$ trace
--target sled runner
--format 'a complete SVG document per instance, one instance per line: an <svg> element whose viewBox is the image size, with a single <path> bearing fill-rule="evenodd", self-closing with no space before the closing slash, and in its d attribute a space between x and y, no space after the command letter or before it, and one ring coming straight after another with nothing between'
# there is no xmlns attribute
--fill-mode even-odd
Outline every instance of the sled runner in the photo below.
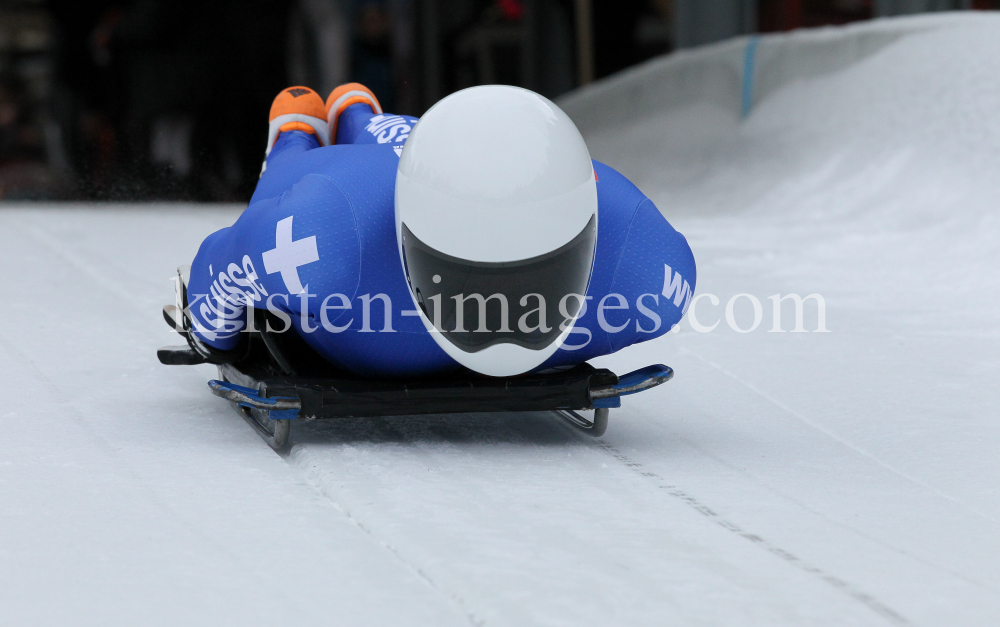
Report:
<svg viewBox="0 0 1000 627"><path fill-rule="evenodd" d="M295 333L274 333L266 329L283 326L268 311L251 308L253 324L240 350L222 353L207 346L191 332L189 323L181 308L170 304L163 309L166 322L187 340L188 346L159 348L158 360L165 365L216 364L219 369L219 379L207 383L213 393L227 400L273 449L279 450L286 446L292 420L303 420L455 413L517 411L553 411L575 427L594 436L602 436L607 427L609 410L621 406L621 397L661 385L673 376L672 368L655 364L620 377L606 369L598 369L586 363L555 372L507 377L489 377L465 370L451 375L408 379L366 379L336 368L316 353ZM594 410L593 420L586 419L578 410ZM187 300L180 294L177 302L183 303Z"/></svg>

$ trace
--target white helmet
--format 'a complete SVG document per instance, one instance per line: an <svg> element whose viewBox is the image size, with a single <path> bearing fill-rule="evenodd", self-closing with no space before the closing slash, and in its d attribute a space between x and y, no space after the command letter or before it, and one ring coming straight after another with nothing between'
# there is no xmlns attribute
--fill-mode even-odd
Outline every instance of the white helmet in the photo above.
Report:
<svg viewBox="0 0 1000 627"><path fill-rule="evenodd" d="M585 142L569 117L551 101L533 92L510 86L479 86L459 91L438 102L418 121L404 145L398 167L395 192L396 231L401 258L414 302L428 330L446 353L467 368L491 376L512 376L537 368L562 345L580 311L589 284L597 237L597 195L594 169Z"/></svg>

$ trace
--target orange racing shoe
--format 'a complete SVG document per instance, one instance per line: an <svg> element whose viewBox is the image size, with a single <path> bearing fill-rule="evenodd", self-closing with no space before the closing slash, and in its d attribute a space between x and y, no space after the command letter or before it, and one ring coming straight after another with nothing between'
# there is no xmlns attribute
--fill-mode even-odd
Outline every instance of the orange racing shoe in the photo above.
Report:
<svg viewBox="0 0 1000 627"><path fill-rule="evenodd" d="M326 119L329 129L328 145L336 144L337 130L337 124L339 116L349 106L360 103L368 105L375 115L382 114L383 110L373 92L360 83L348 83L338 87L331 92L326 101Z"/></svg>
<svg viewBox="0 0 1000 627"><path fill-rule="evenodd" d="M323 100L314 90L300 86L283 89L274 100L270 109L268 141L265 156L269 155L281 132L296 130L303 131L315 135L322 146L329 145L329 131L326 119L326 111Z"/></svg>

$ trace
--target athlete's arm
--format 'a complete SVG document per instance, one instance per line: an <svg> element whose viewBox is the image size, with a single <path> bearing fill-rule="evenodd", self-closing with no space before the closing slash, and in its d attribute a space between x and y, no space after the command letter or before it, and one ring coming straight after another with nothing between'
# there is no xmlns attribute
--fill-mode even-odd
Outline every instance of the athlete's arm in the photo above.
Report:
<svg viewBox="0 0 1000 627"><path fill-rule="evenodd" d="M562 348L543 367L551 367L572 364L617 351L626 346L662 335L681 319L694 289L696 275L694 258L686 239L672 227L650 200L620 173L595 161L599 205L597 250L584 310Z"/></svg>
<svg viewBox="0 0 1000 627"><path fill-rule="evenodd" d="M684 236L675 230L651 201L647 199L638 206L628 229L628 235L610 292L621 295L628 305L628 324L619 332L610 335L611 350L616 351L635 343L661 336L679 322L686 311L694 292L696 281L696 267L693 254ZM625 322L609 314L606 318L611 326L617 326Z"/></svg>

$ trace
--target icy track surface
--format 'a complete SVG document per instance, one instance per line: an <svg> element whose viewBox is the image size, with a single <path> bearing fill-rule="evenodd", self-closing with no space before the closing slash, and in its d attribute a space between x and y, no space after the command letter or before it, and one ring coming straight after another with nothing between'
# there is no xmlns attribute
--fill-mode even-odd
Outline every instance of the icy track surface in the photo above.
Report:
<svg viewBox="0 0 1000 627"><path fill-rule="evenodd" d="M716 294L721 304L699 301L698 320L716 331L698 334L686 321L679 331L598 362L621 373L657 361L673 366L678 375L664 387L626 400L600 441L577 433L547 414L470 415L295 424L288 456L276 456L205 383L213 369L160 366L154 349L177 342L160 319L174 266L191 260L203 236L235 220L239 207L5 205L1 210L0 367L4 442L0 452L0 619L3 625L941 625L1000 625L1000 347L997 309L1000 278L1000 21L981 19L911 21L922 27L827 75L790 82L760 98L747 118L708 102L674 107L610 129L583 128L594 154L627 172L690 240L699 263L699 293ZM824 295L829 333L771 333L771 294ZM764 319L755 331L737 334L725 321L725 302L743 292L761 300ZM754 322L750 300L742 297L732 313L742 329ZM808 304L804 323L815 330L815 308ZM840 30L795 36L834 39ZM793 327L789 302L783 328Z"/></svg>

